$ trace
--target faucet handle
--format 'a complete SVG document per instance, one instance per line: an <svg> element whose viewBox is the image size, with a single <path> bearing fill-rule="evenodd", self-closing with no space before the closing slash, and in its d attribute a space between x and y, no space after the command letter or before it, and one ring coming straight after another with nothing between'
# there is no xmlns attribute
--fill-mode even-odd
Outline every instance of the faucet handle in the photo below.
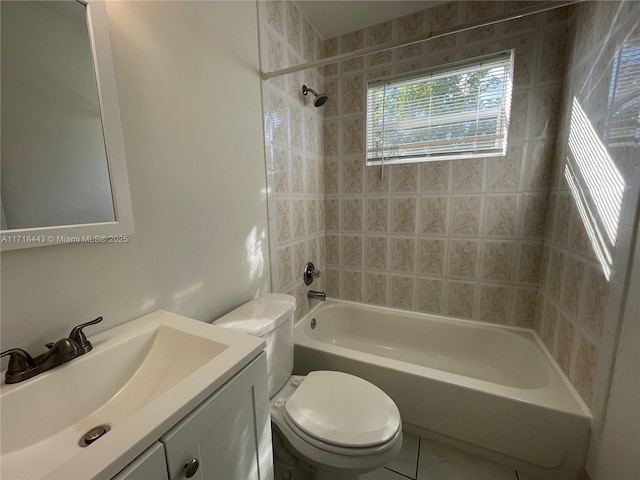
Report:
<svg viewBox="0 0 640 480"><path fill-rule="evenodd" d="M33 358L24 350L19 348L14 348L0 353L0 357L3 357L7 355L10 355L9 363L8 364L7 373L13 373L20 372L34 366Z"/></svg>
<svg viewBox="0 0 640 480"><path fill-rule="evenodd" d="M314 279L320 277L320 271L316 269L312 262L308 262L305 266L303 273L303 279L306 286L311 285Z"/></svg>
<svg viewBox="0 0 640 480"><path fill-rule="evenodd" d="M77 343L79 347L86 350L85 353L91 350L91 344L87 339L82 329L85 327L99 323L102 321L103 317L98 317L93 320L83 324L74 327L69 335L69 338Z"/></svg>

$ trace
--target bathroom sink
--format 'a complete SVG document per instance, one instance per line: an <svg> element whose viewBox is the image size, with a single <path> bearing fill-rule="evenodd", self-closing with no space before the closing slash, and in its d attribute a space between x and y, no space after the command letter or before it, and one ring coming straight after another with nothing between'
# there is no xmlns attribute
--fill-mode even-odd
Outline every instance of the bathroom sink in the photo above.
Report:
<svg viewBox="0 0 640 480"><path fill-rule="evenodd" d="M229 379L265 347L260 339L166 312L158 311L90 337L94 349L85 355L29 380L11 385L3 384L0 388L1 442L0 478L56 478L65 479L76 478L111 477L143 451L149 445ZM107 425L107 432L88 446L80 446L85 434L96 427Z"/></svg>

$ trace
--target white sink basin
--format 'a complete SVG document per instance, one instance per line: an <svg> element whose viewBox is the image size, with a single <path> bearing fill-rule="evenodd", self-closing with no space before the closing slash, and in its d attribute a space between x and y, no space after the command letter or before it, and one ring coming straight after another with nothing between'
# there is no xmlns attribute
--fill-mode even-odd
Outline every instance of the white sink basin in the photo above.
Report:
<svg viewBox="0 0 640 480"><path fill-rule="evenodd" d="M235 374L265 347L260 339L162 311L158 311L89 338L94 347L90 353L24 382L0 386L1 439L0 478L5 480L51 478L65 479L113 476L167 430ZM110 431L87 447L80 447L80 441L86 432L99 425L109 425Z"/></svg>

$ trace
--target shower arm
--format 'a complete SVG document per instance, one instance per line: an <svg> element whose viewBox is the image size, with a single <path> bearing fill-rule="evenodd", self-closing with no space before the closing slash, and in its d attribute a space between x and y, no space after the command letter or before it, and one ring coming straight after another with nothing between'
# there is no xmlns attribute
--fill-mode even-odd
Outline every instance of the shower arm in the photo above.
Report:
<svg viewBox="0 0 640 480"><path fill-rule="evenodd" d="M582 0L572 0L570 1L550 1L522 9L515 13L511 12L499 15L492 18L480 20L460 26L455 26L438 31L419 34L412 37L397 40L374 46L364 48L350 52L340 54L287 68L261 73L261 79L266 80L288 74L369 55L392 49L411 45L417 43L425 42L448 35L459 33L516 19L579 3Z"/></svg>

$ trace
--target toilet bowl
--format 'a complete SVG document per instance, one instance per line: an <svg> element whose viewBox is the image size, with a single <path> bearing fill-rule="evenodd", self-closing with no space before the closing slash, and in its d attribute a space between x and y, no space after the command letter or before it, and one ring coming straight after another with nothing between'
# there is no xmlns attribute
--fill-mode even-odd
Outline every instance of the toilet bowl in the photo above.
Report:
<svg viewBox="0 0 640 480"><path fill-rule="evenodd" d="M357 479L359 475L381 467L397 454L402 445L402 430L400 414L393 400L376 386L356 376L336 371L314 371L305 376L293 376L293 320L295 309L295 297L283 294L266 294L253 300L215 321L217 326L239 330L266 339L266 348L276 479L289 480L323 479L344 480Z"/></svg>

